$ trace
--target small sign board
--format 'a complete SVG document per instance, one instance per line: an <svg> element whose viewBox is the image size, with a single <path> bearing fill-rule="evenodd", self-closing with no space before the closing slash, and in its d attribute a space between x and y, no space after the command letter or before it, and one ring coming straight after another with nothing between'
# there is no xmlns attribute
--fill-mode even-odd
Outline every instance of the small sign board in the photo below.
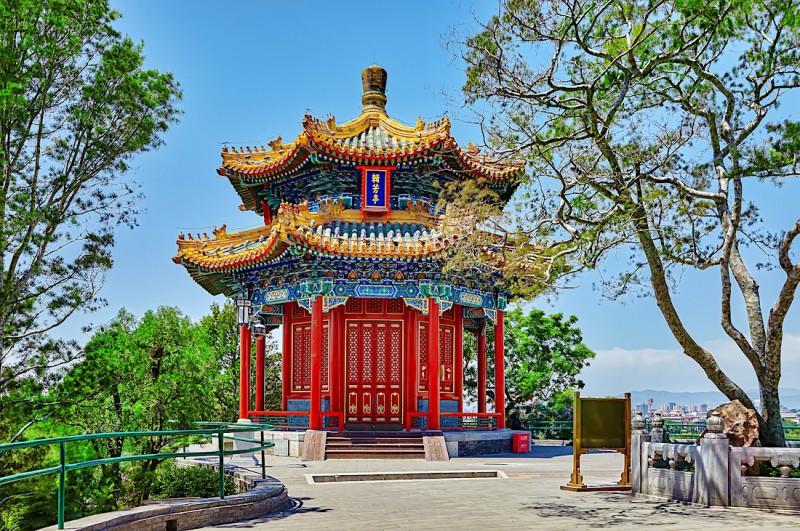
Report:
<svg viewBox="0 0 800 531"><path fill-rule="evenodd" d="M582 491L595 490L630 490L631 416L630 393L626 393L624 398L582 398L577 391L574 398L573 419L573 472L569 482L562 490ZM580 455L593 450L612 450L622 453L625 457L624 469L620 480L616 485L592 487L587 487L580 472Z"/></svg>
<svg viewBox="0 0 800 531"><path fill-rule="evenodd" d="M395 167L359 166L362 172L362 201L361 206L362 218L372 213L388 213L390 209L391 173Z"/></svg>

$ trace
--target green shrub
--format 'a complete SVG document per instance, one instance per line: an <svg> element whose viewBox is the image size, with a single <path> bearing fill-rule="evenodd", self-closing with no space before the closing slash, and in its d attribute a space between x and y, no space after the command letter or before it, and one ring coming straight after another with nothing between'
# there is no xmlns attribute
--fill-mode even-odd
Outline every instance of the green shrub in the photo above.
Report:
<svg viewBox="0 0 800 531"><path fill-rule="evenodd" d="M218 487L219 476L217 470L211 468L191 466L183 468L176 467L173 463L160 471L153 485L153 497L158 499L196 497L206 498L217 497L219 493ZM237 490L234 480L226 475L224 489L226 495L236 494Z"/></svg>
<svg viewBox="0 0 800 531"><path fill-rule="evenodd" d="M759 476L766 477L781 477L779 467L776 467L771 464L770 461L758 461L759 471ZM800 469L796 468L792 468L789 477L794 478L800 478Z"/></svg>

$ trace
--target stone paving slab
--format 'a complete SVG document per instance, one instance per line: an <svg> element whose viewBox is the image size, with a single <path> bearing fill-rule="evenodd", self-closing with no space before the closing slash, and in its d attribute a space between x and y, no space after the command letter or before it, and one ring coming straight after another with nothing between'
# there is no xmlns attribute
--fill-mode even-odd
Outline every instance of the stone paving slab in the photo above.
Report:
<svg viewBox="0 0 800 531"><path fill-rule="evenodd" d="M533 447L531 453L456 458L446 462L433 462L401 460L333 460L321 462L302 462L295 458L266 457L267 473L281 480L287 486L294 508L282 513L244 522L204 529L335 529L369 530L392 529L520 529L565 530L606 528L631 529L654 527L679 530L724 529L739 531L749 529L800 529L800 516L741 509L704 508L632 497L628 494L607 492L579 493L560 491L559 486L567 482L572 464L571 447ZM483 470L502 470L509 479L477 479L402 481L385 482L308 484L305 474L450 470ZM613 483L618 480L622 465L622 456L614 453L595 453L581 458L587 484Z"/></svg>

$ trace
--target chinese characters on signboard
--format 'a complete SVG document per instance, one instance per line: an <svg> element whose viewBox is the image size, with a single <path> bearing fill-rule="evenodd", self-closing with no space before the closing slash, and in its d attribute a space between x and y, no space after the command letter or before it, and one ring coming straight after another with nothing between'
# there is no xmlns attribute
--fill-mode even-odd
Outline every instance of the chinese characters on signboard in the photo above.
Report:
<svg viewBox="0 0 800 531"><path fill-rule="evenodd" d="M391 168L361 168L363 173L362 176L362 210L367 211L388 212L389 208L390 178Z"/></svg>

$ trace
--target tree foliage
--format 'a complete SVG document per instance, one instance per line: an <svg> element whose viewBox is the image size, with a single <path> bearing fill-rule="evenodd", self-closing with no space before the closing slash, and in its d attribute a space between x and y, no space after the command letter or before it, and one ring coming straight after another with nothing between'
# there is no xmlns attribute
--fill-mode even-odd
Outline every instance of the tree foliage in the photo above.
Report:
<svg viewBox="0 0 800 531"><path fill-rule="evenodd" d="M9 440L23 425L30 425L24 436L29 439L88 433L194 428L194 422L204 420L235 421L237 417L239 362L235 310L231 304L215 305L208 314L195 324L176 308L164 307L146 313L139 319L122 309L115 319L93 335L85 347L82 359L67 369L47 387L35 378L24 378L11 394L0 398L8 404L0 421L0 440ZM107 465L69 472L67 518L75 518L138 504L152 495L153 482L159 478L164 461L146 460L139 462ZM0 487L2 516L0 529L34 529L53 523L55 517L56 485L53 475ZM177 450L195 439L159 436L143 438L118 438L69 444L69 463L132 454L149 454ZM58 460L57 448L36 448L28 450L10 452L0 457L0 470L5 475L56 465ZM268 408L281 403L280 357L273 339L266 343L267 372L266 401ZM159 489L173 489L162 483Z"/></svg>
<svg viewBox="0 0 800 531"><path fill-rule="evenodd" d="M104 302L97 294L112 263L111 250L117 225L135 226L137 186L126 177L132 156L161 146L161 136L176 119L180 89L171 74L143 68L143 46L118 33L112 25L119 15L110 9L106 0L11 0L0 2L0 265L0 392L6 393L19 377L32 374L44 377L48 368L70 361L79 351L76 345L47 341L43 336L78 311L92 311Z"/></svg>
<svg viewBox="0 0 800 531"><path fill-rule="evenodd" d="M493 149L503 156L526 158L532 175L513 203L517 210L505 216L504 239L532 243L520 249L525 260L543 265L530 270L531 287L542 281L541 270L557 259L565 260L562 275L602 266L604 259L623 250L630 255L620 275L605 285L612 298L640 289L653 295L669 329L687 356L697 362L711 381L728 397L753 407L753 401L719 366L713 353L700 346L682 319L673 301L676 274L686 268L718 270L721 295L719 303L722 327L752 366L760 385L760 431L763 444L784 445L778 393L784 321L800 281L800 266L791 257L790 249L800 231L800 218L782 233L770 233L762 223L757 204L744 192L798 175L799 124L777 114L776 109L800 83L800 7L791 0L723 0L709 3L698 0L609 0L604 2L503 0L499 13L463 42L462 55L467 64L466 99L484 127ZM767 311L752 270L764 266L782 275L780 292ZM734 291L745 305L743 315L734 317ZM517 267L507 273L525 278L526 272ZM516 284L525 296L525 281Z"/></svg>
<svg viewBox="0 0 800 531"><path fill-rule="evenodd" d="M578 319L575 315L566 318L561 314L546 315L542 310L533 310L526 314L517 308L506 314L504 341L506 395L505 400L507 412L519 405L538 403L553 406L562 401L562 396L567 390L584 388L584 382L578 378L581 371L595 355L583 342L581 331L576 325ZM477 351L475 338L468 335L464 346L465 370L464 388L468 397L477 400ZM493 383L494 369L494 330L490 326L486 329L487 379ZM494 388L490 382L486 388Z"/></svg>

